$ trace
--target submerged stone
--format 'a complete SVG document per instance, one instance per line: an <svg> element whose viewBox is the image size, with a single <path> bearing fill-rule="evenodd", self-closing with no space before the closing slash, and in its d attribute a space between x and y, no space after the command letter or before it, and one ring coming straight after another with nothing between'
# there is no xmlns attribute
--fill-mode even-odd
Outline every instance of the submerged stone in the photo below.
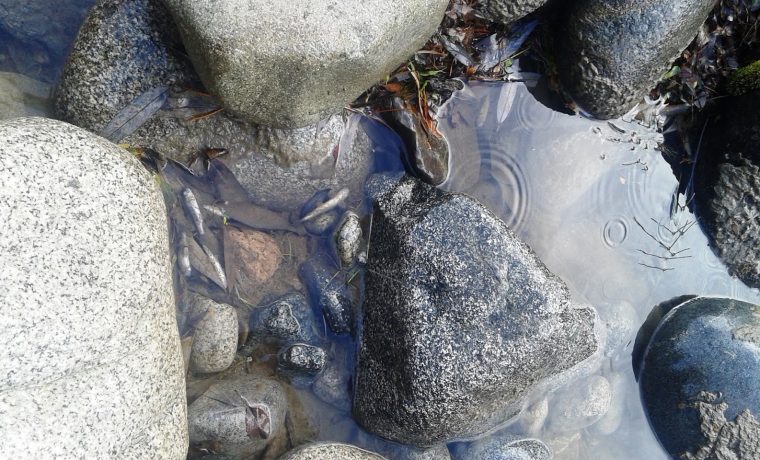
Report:
<svg viewBox="0 0 760 460"><path fill-rule="evenodd" d="M542 264L528 246L518 240L502 221L472 198L458 194L448 194L407 176L396 183L386 175L372 178L368 189L375 198L361 338L353 411L358 422L374 433L399 442L423 446L476 436L517 415L525 397L537 385L569 369L594 354L601 345L595 331L597 321L594 309L573 304L566 286Z"/></svg>
<svg viewBox="0 0 760 460"><path fill-rule="evenodd" d="M279 210L296 208L320 189L348 187L353 192L360 191L372 163L372 148L367 137L354 121L346 122L340 113L329 112L322 122L298 129L287 130L259 127L235 118L221 109L220 103L207 94L185 53L173 20L160 0L101 0L93 9L83 25L75 43L54 98L56 115L62 119L108 137L115 142L152 149L186 164L208 149L221 149L227 153L219 157L234 173L256 204Z"/></svg>
<svg viewBox="0 0 760 460"><path fill-rule="evenodd" d="M757 109L760 102L760 89L744 96L727 99L720 107L718 113L707 120L694 178L697 207L701 225L709 236L716 253L728 267L730 272L751 287L760 287L760 114ZM704 125L699 125L700 134Z"/></svg>
<svg viewBox="0 0 760 460"><path fill-rule="evenodd" d="M371 86L382 80L425 44L437 29L448 4L448 0L345 0L341 2L322 0L299 0L283 3L260 0L250 0L243 9L237 1L179 0L164 0L180 26L184 44L203 81L213 94L217 95L226 109L244 119L254 123L284 128L295 128L315 123L349 104Z"/></svg>
<svg viewBox="0 0 760 460"><path fill-rule="evenodd" d="M188 407L188 418L190 441L194 443L215 442L219 453L249 457L253 456L264 451L269 443L285 432L285 420L287 409L287 402L282 385L273 380L246 375L230 380L225 380L213 385Z"/></svg>
<svg viewBox="0 0 760 460"><path fill-rule="evenodd" d="M33 116L47 116L51 111L49 100L51 91L51 87L46 84L16 73L0 72L0 119L9 119L18 117Z"/></svg>
<svg viewBox="0 0 760 460"><path fill-rule="evenodd" d="M130 153L86 131L58 121L38 118L26 118L0 122L0 332L0 458L53 458L57 457L185 459L187 451L187 433L184 368L176 319L165 205L155 180Z"/></svg>
<svg viewBox="0 0 760 460"><path fill-rule="evenodd" d="M232 306L215 302L213 300L196 295L193 299L192 314L201 318L195 326L192 342L190 364L193 371L203 373L221 372L229 367L235 358L238 341L238 320L236 310Z"/></svg>
<svg viewBox="0 0 760 460"><path fill-rule="evenodd" d="M760 425L757 418L760 413L760 392L756 386L760 371L760 306L730 299L696 297L676 305L668 305L665 310L651 316L648 321L660 322L653 333L639 335L637 347L645 347L639 361L634 361L634 367L637 371L641 396L650 424L663 447L674 458L697 459L754 458L760 450Z"/></svg>
<svg viewBox="0 0 760 460"><path fill-rule="evenodd" d="M454 451L454 460L551 460L553 457L549 448L541 441L537 439L524 439L511 434L496 434L474 442L469 444L459 445Z"/></svg>
<svg viewBox="0 0 760 460"><path fill-rule="evenodd" d="M600 119L616 118L628 112L654 87L668 67L692 41L715 4L713 0L580 0L569 3L555 38L555 52L559 75L564 87L581 109Z"/></svg>
<svg viewBox="0 0 760 460"><path fill-rule="evenodd" d="M328 442L318 442L299 447L292 450L279 459L282 460L321 460L325 459L336 460L384 460L384 457L359 448L351 445Z"/></svg>

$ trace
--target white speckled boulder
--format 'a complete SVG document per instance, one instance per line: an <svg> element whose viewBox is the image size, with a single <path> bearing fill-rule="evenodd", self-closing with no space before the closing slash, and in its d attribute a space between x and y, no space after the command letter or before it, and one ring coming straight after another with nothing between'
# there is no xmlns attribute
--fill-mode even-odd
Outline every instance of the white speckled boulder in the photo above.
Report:
<svg viewBox="0 0 760 460"><path fill-rule="evenodd" d="M204 84L217 96L228 111L251 122L270 126L291 128L305 126L325 118L341 109L402 64L431 37L439 25L449 0L299 0L280 1L262 0L163 0L175 18L188 53Z"/></svg>
<svg viewBox="0 0 760 460"><path fill-rule="evenodd" d="M0 458L119 458L184 459L188 448L183 364L175 318L166 218L162 197L153 179L128 152L83 130L61 122L38 118L21 118L0 123L0 344Z"/></svg>

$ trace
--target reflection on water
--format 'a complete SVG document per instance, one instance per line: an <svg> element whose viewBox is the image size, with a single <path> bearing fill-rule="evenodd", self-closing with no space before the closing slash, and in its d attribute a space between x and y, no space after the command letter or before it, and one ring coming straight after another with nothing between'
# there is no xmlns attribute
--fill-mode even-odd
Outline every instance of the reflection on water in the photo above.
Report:
<svg viewBox="0 0 760 460"><path fill-rule="evenodd" d="M682 294L725 296L758 303L760 294L730 276L708 246L707 240L687 206L687 197L677 196L678 180L656 147L660 136L638 123L620 120L601 122L556 112L538 103L523 83L490 84L473 82L451 100L442 116L441 127L452 148L451 177L442 187L476 196L530 244L546 265L567 282L576 297L594 305L608 326L607 360L596 373L608 379L614 392L610 413L592 426L569 431L562 424L561 408L551 395L536 395L537 404L544 404L543 397L548 396L548 421L537 428L529 413L507 431L528 433L549 443L558 459L652 459L665 458L645 420L631 366L631 354L635 333L654 305ZM572 394L574 384L579 394L586 378L554 393Z"/></svg>

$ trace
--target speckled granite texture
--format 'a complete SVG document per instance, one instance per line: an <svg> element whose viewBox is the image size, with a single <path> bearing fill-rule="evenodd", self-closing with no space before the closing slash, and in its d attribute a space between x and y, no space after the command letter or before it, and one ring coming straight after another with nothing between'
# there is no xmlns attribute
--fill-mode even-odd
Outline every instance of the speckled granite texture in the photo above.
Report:
<svg viewBox="0 0 760 460"><path fill-rule="evenodd" d="M603 348L603 337L595 310L572 300L567 286L547 269L530 248L515 236L508 227L476 200L463 194L448 194L407 175L396 182L388 176L372 176L367 189L375 199L361 327L361 340L355 376L353 411L356 420L370 432L401 443L426 446L479 436L518 414L526 396L538 386L553 382Z"/></svg>
<svg viewBox="0 0 760 460"><path fill-rule="evenodd" d="M326 459L335 460L385 460L381 456L350 445L335 443L323 442L321 443L315 443L302 446L291 451L284 455L280 460L322 460Z"/></svg>
<svg viewBox="0 0 760 460"><path fill-rule="evenodd" d="M0 342L0 458L141 458L184 459L187 451L186 411L183 364L174 312L174 302L165 211L161 195L153 179L129 153L85 131L60 122L38 118L24 118L0 123Z"/></svg>
<svg viewBox="0 0 760 460"><path fill-rule="evenodd" d="M277 2L266 0L164 0L177 22L185 47L204 83L229 111L251 122L272 126L293 128L314 123L341 109L402 64L434 34L442 19L449 0L296 0Z"/></svg>

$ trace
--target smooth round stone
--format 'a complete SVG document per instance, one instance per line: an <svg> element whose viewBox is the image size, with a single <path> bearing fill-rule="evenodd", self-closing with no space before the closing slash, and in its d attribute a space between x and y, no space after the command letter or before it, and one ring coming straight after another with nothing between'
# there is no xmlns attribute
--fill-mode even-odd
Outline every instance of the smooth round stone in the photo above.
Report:
<svg viewBox="0 0 760 460"><path fill-rule="evenodd" d="M202 318L195 327L193 338L190 364L193 371L203 373L221 372L231 365L235 357L238 340L238 320L235 308L229 305L218 303L210 299L197 296L194 302L193 311Z"/></svg>
<svg viewBox="0 0 760 460"><path fill-rule="evenodd" d="M45 116L51 112L51 105L49 100L51 91L51 87L44 83L32 79L20 74L4 72L0 72L0 119L9 119L17 117L30 116Z"/></svg>
<svg viewBox="0 0 760 460"><path fill-rule="evenodd" d="M760 449L760 426L756 418L760 411L760 391L757 386L760 373L760 306L731 299L696 297L679 304L655 309L649 320L662 318L651 336L640 334L639 340L646 345L640 362L634 362L634 369L638 368L640 393L651 427L665 450L675 458L700 459L705 458L755 458Z"/></svg>
<svg viewBox="0 0 760 460"><path fill-rule="evenodd" d="M315 123L340 110L374 84L381 81L425 44L438 28L449 1L444 0L293 0L286 2L263 0L163 0L176 20L186 49L206 87L219 98L226 110L252 123L285 128L295 128Z"/></svg>
<svg viewBox="0 0 760 460"><path fill-rule="evenodd" d="M25 118L0 122L0 289L0 453L0 458L133 458L184 459L187 452L187 436L184 368L176 319L165 205L155 180L133 155L105 140L73 126L49 119Z"/></svg>
<svg viewBox="0 0 760 460"><path fill-rule="evenodd" d="M553 431L559 433L569 433L574 432L593 424L606 414L610 406L612 395L612 389L608 380L604 377L597 375L573 383L557 392L553 397L554 404L550 411L550 424Z"/></svg>
<svg viewBox="0 0 760 460"><path fill-rule="evenodd" d="M281 384L273 380L246 375L229 380L224 380L213 385L188 407L188 420L190 441L196 443L211 442L216 443L220 453L236 456L250 457L262 452L272 440L284 433L287 402L284 390Z"/></svg>
<svg viewBox="0 0 760 460"><path fill-rule="evenodd" d="M321 442L306 445L295 449L282 456L279 460L324 460L328 459L333 460L384 460L384 457L350 445L337 443Z"/></svg>
<svg viewBox="0 0 760 460"><path fill-rule="evenodd" d="M453 459L458 460L549 460L553 457L551 451L541 440L528 438L521 438L511 434L497 434L474 442L467 445L460 445L455 449Z"/></svg>

